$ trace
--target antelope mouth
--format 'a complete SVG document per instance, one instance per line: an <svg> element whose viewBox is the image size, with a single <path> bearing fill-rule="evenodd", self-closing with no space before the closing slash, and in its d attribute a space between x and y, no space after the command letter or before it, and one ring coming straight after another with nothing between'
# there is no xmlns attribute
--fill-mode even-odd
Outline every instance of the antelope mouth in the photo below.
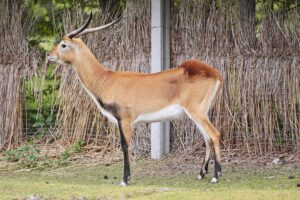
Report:
<svg viewBox="0 0 300 200"><path fill-rule="evenodd" d="M58 61L58 57L56 56L47 56L47 60L51 62L57 62Z"/></svg>

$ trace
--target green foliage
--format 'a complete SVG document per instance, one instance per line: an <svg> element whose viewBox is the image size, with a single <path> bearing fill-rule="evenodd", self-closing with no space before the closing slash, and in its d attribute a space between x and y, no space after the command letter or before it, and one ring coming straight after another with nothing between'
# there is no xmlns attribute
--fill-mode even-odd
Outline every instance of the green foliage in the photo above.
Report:
<svg viewBox="0 0 300 200"><path fill-rule="evenodd" d="M64 34L63 21L63 17L62 13L66 10L73 10L76 8L82 9L83 13L88 13L91 11L95 13L99 11L99 1L97 0L86 1L66 0L23 0L26 7L27 15L35 20L32 26L31 34L28 39L31 49L38 49L44 51L49 51L56 40L60 36Z"/></svg>
<svg viewBox="0 0 300 200"><path fill-rule="evenodd" d="M42 69L38 69L38 77L33 77L29 80L26 80L25 85L25 107L27 111L25 114L24 120L26 121L27 129L38 134L38 135L43 136L46 134L45 130L52 127L55 123L56 116L57 110L59 105L57 99L59 96L58 92L59 88L59 79L54 79L51 77L54 70L54 66L50 65L46 70L46 72L44 80L41 80L42 74Z"/></svg>
<svg viewBox="0 0 300 200"><path fill-rule="evenodd" d="M27 145L25 146L21 146L17 148L18 149L4 151L2 154L3 156L3 160L9 162L19 162L25 167L30 167L28 168L36 167L37 165L37 161L42 160L46 160L48 159L44 156L40 156L41 150L35 147L37 146L34 145Z"/></svg>
<svg viewBox="0 0 300 200"><path fill-rule="evenodd" d="M76 142L68 148L61 154L60 159L62 161L68 161L73 154L81 152L83 146L85 145L85 141L81 140L80 140Z"/></svg>
<svg viewBox="0 0 300 200"><path fill-rule="evenodd" d="M29 43L31 47L36 46L41 49L47 52L51 50L56 40L56 37L54 36L46 36L38 35L34 35L29 38Z"/></svg>
<svg viewBox="0 0 300 200"><path fill-rule="evenodd" d="M12 162L19 162L23 168L36 168L34 167L44 168L62 166L64 166L68 164L72 155L73 155L82 151L82 147L85 145L85 141L81 140L79 140L76 142L64 151L59 157L59 159L51 159L46 155L42 155L40 149L36 147L36 146L33 141L29 141L27 145L18 147L17 149L13 149L7 150L2 152L2 161L14 163Z"/></svg>

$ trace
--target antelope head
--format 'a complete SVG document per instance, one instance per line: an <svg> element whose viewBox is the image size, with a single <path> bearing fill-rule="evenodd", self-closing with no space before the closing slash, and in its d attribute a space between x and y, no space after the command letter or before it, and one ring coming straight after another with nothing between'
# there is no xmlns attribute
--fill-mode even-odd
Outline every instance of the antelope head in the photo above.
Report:
<svg viewBox="0 0 300 200"><path fill-rule="evenodd" d="M108 24L101 26L93 28L87 28L89 25L92 18L92 14L91 12L89 18L87 21L83 26L65 35L61 41L58 45L52 48L52 49L47 55L48 60L54 62L61 64L72 64L81 57L80 54L84 49L87 49L86 45L83 43L81 39L77 38L78 37L85 34L95 32L106 28L109 27L118 21L120 18Z"/></svg>

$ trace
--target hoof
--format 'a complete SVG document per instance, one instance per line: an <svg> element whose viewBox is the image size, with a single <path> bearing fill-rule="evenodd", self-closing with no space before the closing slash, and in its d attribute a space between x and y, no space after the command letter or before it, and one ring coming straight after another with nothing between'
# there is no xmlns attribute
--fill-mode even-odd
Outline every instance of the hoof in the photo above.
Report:
<svg viewBox="0 0 300 200"><path fill-rule="evenodd" d="M213 177L211 181L209 182L213 184L218 182L218 179L214 177Z"/></svg>
<svg viewBox="0 0 300 200"><path fill-rule="evenodd" d="M218 172L218 176L219 178L223 175L222 174L221 172Z"/></svg>
<svg viewBox="0 0 300 200"><path fill-rule="evenodd" d="M196 177L200 180L204 179L204 178L207 173L207 171L202 169L201 170L198 176Z"/></svg>
<svg viewBox="0 0 300 200"><path fill-rule="evenodd" d="M123 181L121 181L119 185L124 187L128 185Z"/></svg>
<svg viewBox="0 0 300 200"><path fill-rule="evenodd" d="M204 179L204 175L200 175L200 174L197 176L198 180L203 180Z"/></svg>

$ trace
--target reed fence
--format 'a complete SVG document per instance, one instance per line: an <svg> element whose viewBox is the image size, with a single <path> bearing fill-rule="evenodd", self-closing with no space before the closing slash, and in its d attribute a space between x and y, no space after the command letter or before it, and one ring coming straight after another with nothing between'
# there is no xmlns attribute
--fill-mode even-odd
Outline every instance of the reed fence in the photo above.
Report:
<svg viewBox="0 0 300 200"><path fill-rule="evenodd" d="M222 92L210 114L212 121L221 132L224 152L229 154L235 150L246 152L252 156L263 155L275 153L299 153L300 141L300 47L299 13L296 9L288 13L286 21L278 20L281 16L276 15L272 10L264 10L265 15L257 25L255 33L243 31L240 26L238 1L233 1L232 5L221 7L212 4L207 14L207 8L202 1L189 0L179 1L173 0L171 8L171 66L175 67L187 59L200 59L217 68L222 72L224 79L224 85ZM24 101L23 89L24 85L24 79L30 79L39 61L45 67L42 60L36 52L30 52L27 47L23 29L30 25L20 18L25 10L20 6L15 8L6 1L1 1L0 36L6 38L0 47L3 51L0 57L1 82L0 91L1 112L0 117L0 145L16 144L26 136L22 116ZM55 138L62 145L68 145L80 139L104 153L119 149L119 135L116 128L100 115L95 105L81 87L71 67L65 66L59 69L55 75L60 77L59 104L56 122L48 135ZM150 34L151 30L150 17L150 0L145 0L128 2L121 21L109 29L82 37L100 61L111 70L126 71L150 72ZM203 143L201 135L193 123L185 117L181 120L174 121L171 125L171 151L198 151ZM150 150L150 133L148 124L140 124L135 127L133 143L133 151L138 154L147 154ZM65 32L69 31L81 25L84 19L81 9L66 9L63 14ZM102 24L110 20L109 13L102 11L100 15L96 15L91 26ZM9 13L4 9L9 5L16 11ZM28 55L35 55L35 59L29 59Z"/></svg>

